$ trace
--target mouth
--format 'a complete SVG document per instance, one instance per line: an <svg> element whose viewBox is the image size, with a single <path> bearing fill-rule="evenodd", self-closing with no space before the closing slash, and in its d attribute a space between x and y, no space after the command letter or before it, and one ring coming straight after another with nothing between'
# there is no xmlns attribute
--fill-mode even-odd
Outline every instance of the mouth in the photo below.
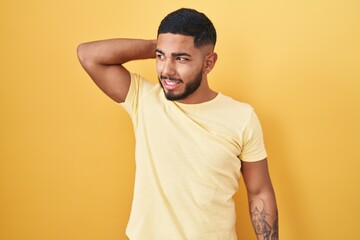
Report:
<svg viewBox="0 0 360 240"><path fill-rule="evenodd" d="M168 90L173 90L177 88L182 82L183 81L179 79L175 79L166 77L161 77L161 81L164 88Z"/></svg>

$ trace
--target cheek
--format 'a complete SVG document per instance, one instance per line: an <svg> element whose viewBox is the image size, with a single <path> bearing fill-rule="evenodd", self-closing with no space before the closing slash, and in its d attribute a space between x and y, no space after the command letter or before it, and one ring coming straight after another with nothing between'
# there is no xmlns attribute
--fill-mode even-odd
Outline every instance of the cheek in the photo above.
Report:
<svg viewBox="0 0 360 240"><path fill-rule="evenodd" d="M160 75L161 71L162 68L160 63L157 61L156 64L156 70L159 75Z"/></svg>
<svg viewBox="0 0 360 240"><path fill-rule="evenodd" d="M179 74L181 74L185 76L192 76L197 75L202 71L203 67L204 66L200 63L202 62L195 62L195 61L188 64L180 64L177 66L177 70Z"/></svg>
<svg viewBox="0 0 360 240"><path fill-rule="evenodd" d="M184 70L180 73L184 78L191 80L194 80L194 78L198 77L199 73L202 73L202 67L200 66L193 66L186 69L182 69Z"/></svg>

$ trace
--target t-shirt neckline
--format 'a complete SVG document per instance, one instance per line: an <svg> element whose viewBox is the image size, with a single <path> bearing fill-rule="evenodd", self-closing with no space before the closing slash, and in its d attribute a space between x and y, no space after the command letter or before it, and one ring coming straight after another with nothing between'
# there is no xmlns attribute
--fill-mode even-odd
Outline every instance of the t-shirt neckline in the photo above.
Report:
<svg viewBox="0 0 360 240"><path fill-rule="evenodd" d="M222 95L219 91L216 96L212 99L211 100L199 103L195 103L191 104L183 103L177 101L173 101L175 104L183 108L187 108L191 109L196 108L200 108L211 105L219 101L219 100L222 96Z"/></svg>

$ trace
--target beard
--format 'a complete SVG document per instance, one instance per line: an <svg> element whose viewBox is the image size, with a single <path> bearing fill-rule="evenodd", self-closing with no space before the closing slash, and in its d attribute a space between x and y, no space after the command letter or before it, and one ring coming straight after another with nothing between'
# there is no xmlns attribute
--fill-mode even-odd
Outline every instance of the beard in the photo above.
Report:
<svg viewBox="0 0 360 240"><path fill-rule="evenodd" d="M181 93L176 94L173 90L168 90L168 92L166 92L162 84L161 79L166 79L168 78L172 80L173 78L169 77L160 76L159 79L160 85L162 88L165 96L167 100L173 101L185 99L186 98L193 93L200 87L202 80L202 69L198 74L192 81L188 82L185 86L185 90ZM173 80L177 80L183 82L181 79L175 79Z"/></svg>

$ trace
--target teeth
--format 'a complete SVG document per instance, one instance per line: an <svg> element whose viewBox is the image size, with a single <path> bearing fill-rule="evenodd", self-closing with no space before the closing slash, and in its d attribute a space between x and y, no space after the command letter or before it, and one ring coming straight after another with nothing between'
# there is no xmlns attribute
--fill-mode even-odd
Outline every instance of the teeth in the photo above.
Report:
<svg viewBox="0 0 360 240"><path fill-rule="evenodd" d="M177 83L174 81L170 81L166 80L166 82L165 80L166 84L173 86Z"/></svg>

